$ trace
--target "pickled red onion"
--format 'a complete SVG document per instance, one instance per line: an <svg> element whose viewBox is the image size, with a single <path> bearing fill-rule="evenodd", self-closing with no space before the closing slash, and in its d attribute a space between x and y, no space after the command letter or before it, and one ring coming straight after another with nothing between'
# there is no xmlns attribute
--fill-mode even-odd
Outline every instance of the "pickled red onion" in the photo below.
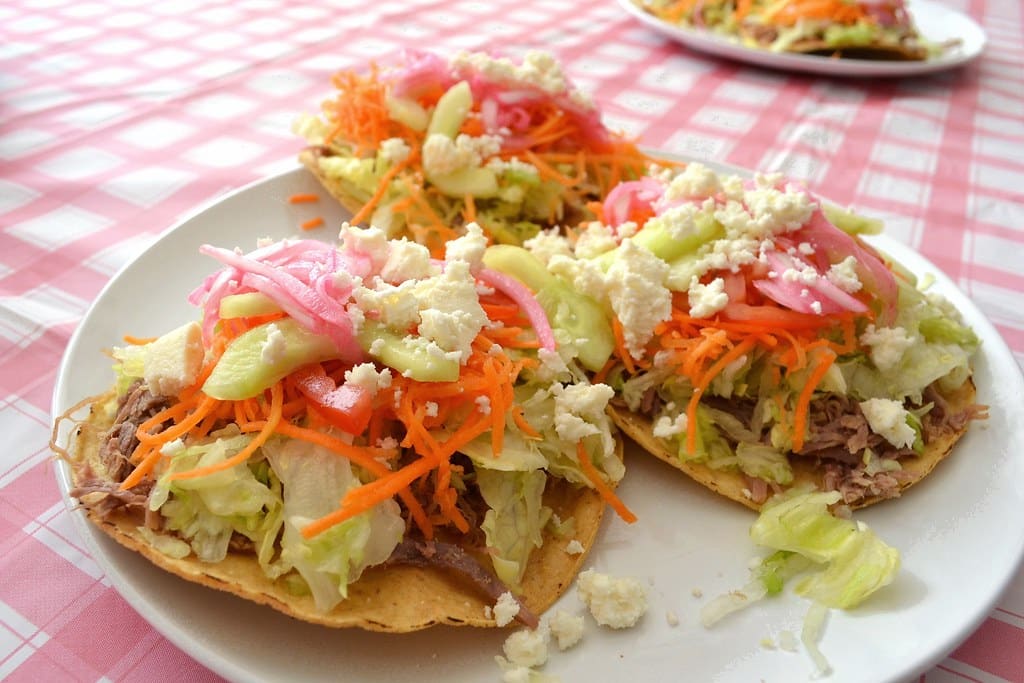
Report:
<svg viewBox="0 0 1024 683"><path fill-rule="evenodd" d="M483 283L503 293L515 302L525 314L531 323L541 347L549 351L553 351L557 348L553 332L546 314L534 295L525 285L513 277L489 268L482 268L474 275Z"/></svg>

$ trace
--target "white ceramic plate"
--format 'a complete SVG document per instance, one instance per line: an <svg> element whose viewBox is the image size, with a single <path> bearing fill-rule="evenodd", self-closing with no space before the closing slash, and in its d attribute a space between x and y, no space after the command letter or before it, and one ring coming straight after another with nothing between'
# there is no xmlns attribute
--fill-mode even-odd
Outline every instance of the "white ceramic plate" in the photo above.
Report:
<svg viewBox="0 0 1024 683"><path fill-rule="evenodd" d="M936 664L979 625L1013 575L1024 552L1024 407L1024 383L1014 359L992 326L948 279L937 273L937 288L955 303L985 342L976 365L980 401L991 405L991 419L974 426L948 461L899 501L880 505L857 515L903 553L903 567L895 582L855 611L831 614L820 646L835 668L833 683L903 680ZM610 512L587 564L610 574L641 577L650 587L650 609L637 629L617 631L598 628L590 618L582 645L563 653L553 648L546 670L568 681L798 681L810 678L813 669L806 654L764 649L762 640L788 630L798 633L807 602L788 594L731 617L709 630L699 626L698 609L711 597L744 584L748 561L757 551L746 538L753 513L708 491L654 459L631 451L620 494L641 520L629 528ZM306 624L226 594L184 582L115 544L74 513L79 530L114 586L140 614L178 646L219 674L237 681L442 681L456 683L500 679L494 659L506 634L502 631L438 628L404 636L333 630ZM197 316L184 296L218 264L196 252L202 242L251 248L258 237L286 238L312 210L336 227L344 217L303 169L295 169L249 186L220 199L169 231L112 280L95 302L70 341L60 369L53 404L55 416L83 397L106 390L111 380L108 360L99 350L119 343L123 334L156 335ZM926 260L890 239L876 242L916 273L937 272ZM325 198L315 205L290 206L285 199L295 192L316 192ZM582 614L578 598L570 591L557 606ZM63 493L69 490L68 471L61 465L57 474ZM680 620L673 628L665 617L671 610ZM317 236L330 240L334 233L323 227Z"/></svg>
<svg viewBox="0 0 1024 683"><path fill-rule="evenodd" d="M644 24L672 39L695 50L760 66L792 71L838 76L890 77L928 74L960 66L978 57L984 49L987 38L980 26L969 17L953 9L929 0L909 0L907 6L920 32L925 38L938 43L956 39L961 42L938 57L922 61L897 61L850 59L837 59L823 56L780 53L744 46L725 37L703 30L673 25L646 12L635 3L641 0L616 0L624 9Z"/></svg>

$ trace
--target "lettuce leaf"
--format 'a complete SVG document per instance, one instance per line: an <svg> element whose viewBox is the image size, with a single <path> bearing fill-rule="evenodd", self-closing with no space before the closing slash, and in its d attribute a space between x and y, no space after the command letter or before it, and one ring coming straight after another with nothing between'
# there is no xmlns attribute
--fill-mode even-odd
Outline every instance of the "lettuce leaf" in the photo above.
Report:
<svg viewBox="0 0 1024 683"><path fill-rule="evenodd" d="M864 524L832 516L827 507L839 501L841 494L833 492L799 492L776 497L765 504L759 517L749 532L754 543L777 550L796 553L820 565L816 571L801 579L795 587L796 592L826 606L847 609L857 605L877 590L891 582L900 566L900 552L886 544Z"/></svg>
<svg viewBox="0 0 1024 683"><path fill-rule="evenodd" d="M551 510L542 504L542 497L547 478L543 470L521 472L493 470L480 467L476 471L478 488L489 508L481 525L485 534L487 545L492 554L492 562L497 576L509 587L518 592L530 553L543 544L542 531L551 515Z"/></svg>
<svg viewBox="0 0 1024 683"><path fill-rule="evenodd" d="M349 489L361 485L348 460L338 457L323 447L297 440L272 439L264 447L264 452L283 488L283 532L281 536L281 559L299 573L308 585L319 610L328 611L347 596L347 585L358 578L366 567L380 563L387 559L402 538L405 527L398 504L389 500L310 539L305 539L299 532L305 525L336 510L340 501Z"/></svg>
<svg viewBox="0 0 1024 683"><path fill-rule="evenodd" d="M150 508L161 513L165 520L165 527L187 540L199 559L210 563L224 560L232 534L236 532L244 535L258 545L264 541L266 535L276 533L267 517L281 506L280 496L267 485L257 479L247 462L210 475L191 479L171 480L170 474L216 464L232 456L247 445L252 437L235 432L223 434L211 441L187 447L172 457L169 465L159 478L150 499Z"/></svg>

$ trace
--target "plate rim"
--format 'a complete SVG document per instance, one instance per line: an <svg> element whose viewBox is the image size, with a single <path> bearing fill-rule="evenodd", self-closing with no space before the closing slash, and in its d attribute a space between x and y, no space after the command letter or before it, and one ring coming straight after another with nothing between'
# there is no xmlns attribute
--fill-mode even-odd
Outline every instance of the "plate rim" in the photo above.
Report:
<svg viewBox="0 0 1024 683"><path fill-rule="evenodd" d="M988 43L987 33L973 18L954 8L929 0L911 0L909 9L912 15L917 12L939 12L963 22L979 39L976 49L946 58L941 57L922 61L896 61L853 59L833 59L823 56L773 52L741 45L725 37L704 31L670 24L646 12L633 0L614 0L623 10L646 26L676 42L696 51L774 70L820 75L847 77L899 77L931 74L964 66L980 57L986 50Z"/></svg>
<svg viewBox="0 0 1024 683"><path fill-rule="evenodd" d="M254 672L213 647L198 641L176 623L136 587L130 578L115 565L102 544L117 544L95 529L67 495L71 483L67 463L55 458L54 469L63 503L71 514L73 523L93 559L109 578L112 586L151 626L185 653L212 671L231 680L250 680ZM51 403L51 418L56 419L75 399L66 395L67 378L71 362L91 319L107 292L117 284L131 266L146 255L158 249L189 222L210 209L241 194L258 190L260 186L282 182L287 177L300 176L306 172L300 164L282 170L206 200L158 235L154 241L122 266L101 289L69 339L60 363ZM922 254L884 233L869 240L883 250L893 249L898 261L907 256L927 267L944 286L956 293L958 309L966 305L978 322L972 322L983 341L983 353L996 365L1007 364L1017 370L1012 382L1024 390L1024 374L1005 341L988 318L946 274ZM973 607L973 618L949 631L947 638L936 648L934 642L929 656L916 661L901 671L878 680L894 681L925 672L950 655L955 648L973 634L1005 593L1024 561L1024 525L1021 525L1013 554L1015 561L1007 567L1001 581L987 592L987 599ZM663 157L705 164L717 171L750 175L756 171L726 163L697 159L661 150L653 150Z"/></svg>

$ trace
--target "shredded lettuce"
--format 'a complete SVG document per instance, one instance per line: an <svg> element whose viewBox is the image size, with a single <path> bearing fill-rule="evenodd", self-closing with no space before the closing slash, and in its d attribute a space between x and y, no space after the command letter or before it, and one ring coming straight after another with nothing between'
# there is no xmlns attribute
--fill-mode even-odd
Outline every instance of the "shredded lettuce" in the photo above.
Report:
<svg viewBox="0 0 1024 683"><path fill-rule="evenodd" d="M356 516L308 540L299 533L305 525L336 510L338 503L349 489L361 485L348 460L339 457L322 447L302 441L286 439L271 439L264 447L267 459L283 486L283 532L281 536L281 559L298 572L305 581L319 610L328 611L347 596L347 585L359 578L364 568L385 561L401 540L405 527L398 504L391 500L381 503L368 512Z"/></svg>
<svg viewBox="0 0 1024 683"><path fill-rule="evenodd" d="M970 358L980 343L975 334L949 311L943 300L927 296L908 283L900 282L898 315L892 327L899 328L914 342L901 352L893 366L880 368L857 357L845 362L841 366L850 394L859 400L871 398L909 399L913 402L920 402L924 389L938 380L941 387L951 389L960 386L970 375Z"/></svg>
<svg viewBox="0 0 1024 683"><path fill-rule="evenodd" d="M551 515L551 510L541 503L547 476L542 470L520 472L502 471L478 467L476 471L478 488L489 508L481 524L492 559L493 567L498 578L515 591L519 591L530 553L543 543L542 532Z"/></svg>
<svg viewBox="0 0 1024 683"><path fill-rule="evenodd" d="M230 457L246 446L253 437L233 431L207 442L186 447L171 458L169 465L159 478L150 497L150 509L161 512L167 529L178 532L188 542L198 558L206 562L220 562L226 555L233 532L243 534L258 545L263 543L266 535L275 532L272 526L273 514L281 505L280 495L257 479L247 462L206 476L189 479L172 480L170 476L175 473L216 464Z"/></svg>
<svg viewBox="0 0 1024 683"><path fill-rule="evenodd" d="M886 544L864 524L833 516L827 508L842 497L837 491L825 492L800 492L775 497L763 506L761 514L750 530L751 539L759 545L799 554L822 567L801 580L795 587L796 592L826 606L846 609L856 606L877 590L891 582L900 566L900 552Z"/></svg>
<svg viewBox="0 0 1024 683"><path fill-rule="evenodd" d="M118 396L125 395L132 384L144 377L146 350L146 345L132 345L130 346L113 348L111 352L116 362L113 367L116 375L115 388Z"/></svg>
<svg viewBox="0 0 1024 683"><path fill-rule="evenodd" d="M755 443L739 442L736 447L735 451L738 464L741 470L749 476L785 486L792 483L794 476L787 455L781 451L770 446Z"/></svg>

